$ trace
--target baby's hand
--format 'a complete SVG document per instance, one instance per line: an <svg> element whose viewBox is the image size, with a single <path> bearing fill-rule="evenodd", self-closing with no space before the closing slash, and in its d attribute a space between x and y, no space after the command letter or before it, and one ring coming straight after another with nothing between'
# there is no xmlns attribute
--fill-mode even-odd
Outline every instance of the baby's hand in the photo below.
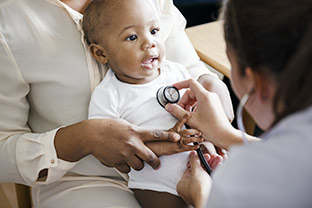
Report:
<svg viewBox="0 0 312 208"><path fill-rule="evenodd" d="M191 143L197 142L199 143L204 141L204 140L201 136L201 132L195 129L182 129L184 130L180 130L180 132L176 132L180 134L180 139L179 141L181 145L187 145ZM197 148L195 149L199 148L198 144L197 146L196 144Z"/></svg>
<svg viewBox="0 0 312 208"><path fill-rule="evenodd" d="M158 156L165 155L169 155L182 152L187 151L195 150L199 148L199 145L187 145L194 142L201 142L204 140L201 136L201 132L195 129L182 129L184 125L188 120L190 116L184 116L184 118L180 120L176 123L174 127L168 130L170 132L176 132L180 134L180 140L177 142L149 142L145 144Z"/></svg>
<svg viewBox="0 0 312 208"><path fill-rule="evenodd" d="M169 129L169 131L173 131L180 134L180 141L181 147L186 146L190 146L189 143L198 142L203 142L204 140L201 136L201 132L195 129L186 129L180 130L182 129L184 124L190 119L190 115L186 114L181 120L179 120L173 128ZM215 170L217 166L223 162L223 158L221 155L217 154L217 151L209 151L209 147L210 145L214 146L211 143L201 144L200 146L202 150L205 154L204 155L210 167L214 170ZM200 148L198 146L198 145L193 145L194 149Z"/></svg>
<svg viewBox="0 0 312 208"><path fill-rule="evenodd" d="M182 129L184 125L190 118L190 114L186 114L183 118L176 123L175 126L168 130L170 132L175 132L179 134L180 134L180 144L183 145L187 145L194 142L203 142L204 140L201 136L201 132L195 129ZM198 146L197 147L198 149Z"/></svg>

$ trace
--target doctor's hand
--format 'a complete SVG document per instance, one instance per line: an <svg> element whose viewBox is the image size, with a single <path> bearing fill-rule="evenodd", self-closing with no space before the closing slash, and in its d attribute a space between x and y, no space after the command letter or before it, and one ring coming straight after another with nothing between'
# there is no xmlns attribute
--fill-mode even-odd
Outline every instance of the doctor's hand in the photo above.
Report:
<svg viewBox="0 0 312 208"><path fill-rule="evenodd" d="M91 119L84 121L59 129L54 140L58 158L72 162L78 161L85 156L91 154L106 166L116 168L121 172L126 173L130 171L130 167L136 170L142 169L144 165L143 161L146 161L149 165L155 169L159 167L160 161L155 153L144 144L150 142L164 141L171 142L178 142L180 139L180 135L174 132L170 132L157 130L145 129L135 126L124 120L118 119L105 118L103 119Z"/></svg>
<svg viewBox="0 0 312 208"><path fill-rule="evenodd" d="M208 91L195 80L194 79L190 79L174 84L177 89L188 88L188 89L182 97L178 104L179 105L171 104L166 104L166 110L173 114L176 118L180 119L186 114L191 114L191 118L186 122L189 126L202 132L202 136L203 136L205 140L209 141L215 145L224 149L228 149L234 142L232 140L233 134L237 135L237 132L232 126L225 112L221 102L217 94L212 92ZM195 109L191 113L191 110L196 105Z"/></svg>
<svg viewBox="0 0 312 208"><path fill-rule="evenodd" d="M195 207L195 208L199 208L204 207L206 201L209 195L209 194L211 187L212 182L211 178L207 173L202 167L199 159L196 153L195 152L191 152L189 158L188 168L187 169L177 185L177 191L178 193L183 199L186 203ZM205 156L208 162L210 158L207 158L207 157L206 153Z"/></svg>

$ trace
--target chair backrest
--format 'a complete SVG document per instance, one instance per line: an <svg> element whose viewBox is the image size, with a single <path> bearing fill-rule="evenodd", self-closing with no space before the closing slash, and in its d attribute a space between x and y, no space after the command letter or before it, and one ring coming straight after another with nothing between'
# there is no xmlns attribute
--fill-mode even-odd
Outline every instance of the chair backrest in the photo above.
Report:
<svg viewBox="0 0 312 208"><path fill-rule="evenodd" d="M17 199L18 205L19 208L32 208L32 203L31 192L30 187L25 185L19 184L15 184L16 192Z"/></svg>

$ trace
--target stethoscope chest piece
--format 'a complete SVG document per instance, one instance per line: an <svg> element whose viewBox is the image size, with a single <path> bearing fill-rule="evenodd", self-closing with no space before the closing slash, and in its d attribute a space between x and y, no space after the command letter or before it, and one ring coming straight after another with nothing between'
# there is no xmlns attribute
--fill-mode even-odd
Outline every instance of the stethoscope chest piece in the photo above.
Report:
<svg viewBox="0 0 312 208"><path fill-rule="evenodd" d="M160 88L159 88L156 94L156 96L157 100L162 107L164 107L169 103L176 103L178 102L180 98L180 94L178 89L176 87L172 86L164 86ZM201 148L199 148L196 150L202 164L209 175L211 174L212 170L205 158ZM198 142L194 142L194 145L199 145L199 143ZM185 126L186 128L190 128L186 123Z"/></svg>
<svg viewBox="0 0 312 208"><path fill-rule="evenodd" d="M164 107L169 103L177 103L179 101L180 97L179 91L176 87L172 86L164 86L160 88L159 88L156 94L156 96L157 100L162 107Z"/></svg>

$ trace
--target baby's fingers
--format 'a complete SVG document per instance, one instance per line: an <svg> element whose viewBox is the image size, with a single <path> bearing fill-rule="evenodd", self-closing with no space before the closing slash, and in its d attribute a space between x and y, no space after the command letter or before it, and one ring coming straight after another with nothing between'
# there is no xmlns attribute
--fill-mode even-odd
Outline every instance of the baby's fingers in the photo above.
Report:
<svg viewBox="0 0 312 208"><path fill-rule="evenodd" d="M187 146L189 145L186 145L192 143L197 142L199 143L204 141L204 139L202 137L198 136L190 136L186 137L181 137L180 143ZM198 147L195 149L199 148L199 144L198 146L197 144Z"/></svg>
<svg viewBox="0 0 312 208"><path fill-rule="evenodd" d="M181 137L197 136L201 136L201 132L195 129L184 129L179 132L179 133Z"/></svg>
<svg viewBox="0 0 312 208"><path fill-rule="evenodd" d="M170 131L177 132L175 133L180 133L180 132L184 125L190 118L190 114L188 113L184 115L182 119L178 120L176 124L170 129L168 130Z"/></svg>
<svg viewBox="0 0 312 208"><path fill-rule="evenodd" d="M195 150L199 148L199 145L180 145L179 149L181 150L178 152L190 151Z"/></svg>

